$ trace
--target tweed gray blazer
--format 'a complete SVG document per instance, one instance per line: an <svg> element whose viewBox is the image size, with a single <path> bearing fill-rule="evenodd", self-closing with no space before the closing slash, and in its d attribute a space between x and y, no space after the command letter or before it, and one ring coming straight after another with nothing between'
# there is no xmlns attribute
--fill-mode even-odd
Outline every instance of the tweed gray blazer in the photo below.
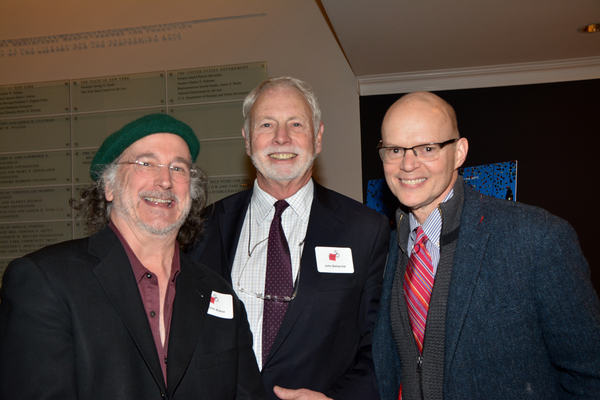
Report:
<svg viewBox="0 0 600 400"><path fill-rule="evenodd" d="M539 208L484 196L464 184L464 199L447 298L444 335L443 399L533 399L600 398L600 302L589 279L589 267L580 249L575 232L567 222ZM397 348L408 344L394 341L390 316L390 308L394 278L400 251L392 239L384 279L384 285L373 340L373 354L381 399L397 399L403 368Z"/></svg>

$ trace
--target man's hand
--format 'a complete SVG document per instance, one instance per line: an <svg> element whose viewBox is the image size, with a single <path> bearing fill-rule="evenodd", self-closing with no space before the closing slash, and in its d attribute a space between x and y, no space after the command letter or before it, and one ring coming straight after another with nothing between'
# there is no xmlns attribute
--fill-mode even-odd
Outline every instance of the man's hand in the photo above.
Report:
<svg viewBox="0 0 600 400"><path fill-rule="evenodd" d="M276 385L273 389L275 394L282 400L333 400L324 395L324 394L307 389L299 389L295 390L282 388Z"/></svg>

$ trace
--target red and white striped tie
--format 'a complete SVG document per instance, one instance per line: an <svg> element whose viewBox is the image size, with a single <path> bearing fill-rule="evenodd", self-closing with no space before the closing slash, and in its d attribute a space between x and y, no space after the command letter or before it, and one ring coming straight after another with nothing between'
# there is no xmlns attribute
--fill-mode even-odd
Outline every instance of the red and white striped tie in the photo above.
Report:
<svg viewBox="0 0 600 400"><path fill-rule="evenodd" d="M422 354L424 334L432 289L434 281L432 259L426 248L426 243L428 239L420 225L416 231L416 240L406 270L404 280L404 293L407 303L411 326L420 352Z"/></svg>

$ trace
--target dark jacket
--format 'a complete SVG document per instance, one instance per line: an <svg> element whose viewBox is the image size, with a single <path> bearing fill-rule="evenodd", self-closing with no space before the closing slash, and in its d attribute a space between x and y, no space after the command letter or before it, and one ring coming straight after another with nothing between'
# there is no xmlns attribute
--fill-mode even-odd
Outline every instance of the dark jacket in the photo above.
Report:
<svg viewBox="0 0 600 400"><path fill-rule="evenodd" d="M389 224L383 216L355 201L315 183L314 195L301 262L301 271L297 297L291 302L262 371L262 375L269 399L277 399L272 390L275 384L290 389L306 388L324 393L336 399L374 399L378 397L371 352L371 337L379 299L389 236ZM231 282L231 270L242 226L253 191L247 190L217 202L212 215L208 221L200 245L190 253L191 257L209 266ZM354 274L331 274L318 272L315 255L315 246L351 248L354 267Z"/></svg>
<svg viewBox="0 0 600 400"><path fill-rule="evenodd" d="M88 238L61 243L38 251L12 262L7 268L0 293L0 399L145 399L264 399L264 391L252 349L252 340L244 308L227 283L211 271L181 254L170 332L166 388L151 331L131 266L121 242L110 228L106 228ZM233 295L234 317L229 319L207 315L212 291Z"/></svg>

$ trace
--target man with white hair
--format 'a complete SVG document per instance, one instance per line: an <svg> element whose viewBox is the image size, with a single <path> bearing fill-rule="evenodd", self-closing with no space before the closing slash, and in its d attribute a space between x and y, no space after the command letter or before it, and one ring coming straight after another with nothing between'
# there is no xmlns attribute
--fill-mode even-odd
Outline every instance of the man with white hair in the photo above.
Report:
<svg viewBox="0 0 600 400"><path fill-rule="evenodd" d="M289 77L267 79L247 95L243 104L245 123L242 130L247 152L256 167L257 177L253 188L215 203L200 242L191 253L192 257L213 268L230 282L238 295L245 304L254 338L254 349L269 399L374 399L378 397L371 352L371 335L379 299L389 233L389 223L383 216L355 201L321 186L312 180L313 161L321 150L324 129L316 97L306 83Z"/></svg>

